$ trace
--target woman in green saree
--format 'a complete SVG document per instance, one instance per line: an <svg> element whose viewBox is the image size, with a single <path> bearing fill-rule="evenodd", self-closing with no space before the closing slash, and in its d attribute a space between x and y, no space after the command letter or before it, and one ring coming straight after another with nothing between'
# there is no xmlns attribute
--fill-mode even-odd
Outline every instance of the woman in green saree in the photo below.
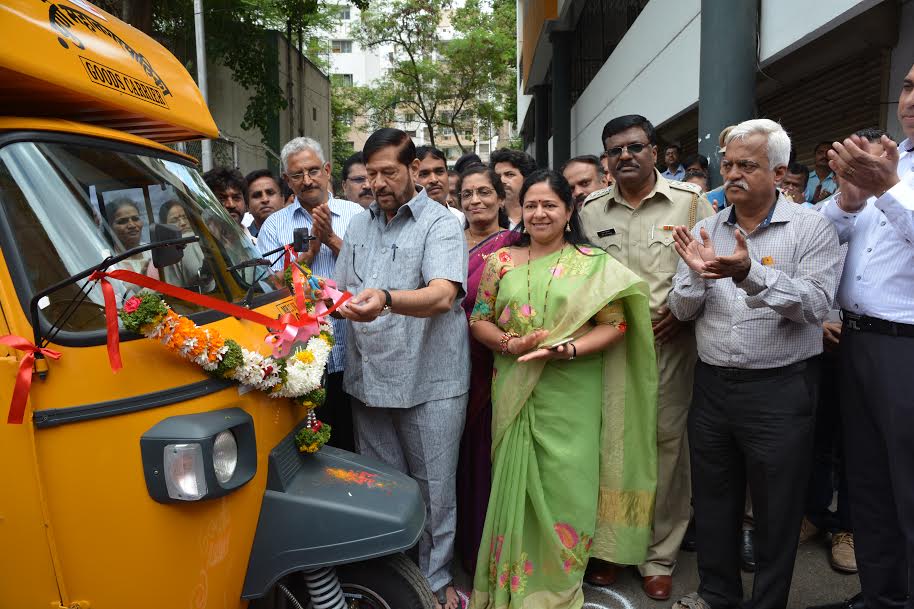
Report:
<svg viewBox="0 0 914 609"><path fill-rule="evenodd" d="M656 372L646 286L639 278L600 249L585 247L570 187L560 174L542 169L527 178L521 191L523 236L516 246L496 250L487 259L470 324L473 336L496 353L493 386L493 469L492 486L470 604L474 609L529 608L579 608L583 605L582 577L590 555L621 564L640 564L649 542L656 473Z"/></svg>

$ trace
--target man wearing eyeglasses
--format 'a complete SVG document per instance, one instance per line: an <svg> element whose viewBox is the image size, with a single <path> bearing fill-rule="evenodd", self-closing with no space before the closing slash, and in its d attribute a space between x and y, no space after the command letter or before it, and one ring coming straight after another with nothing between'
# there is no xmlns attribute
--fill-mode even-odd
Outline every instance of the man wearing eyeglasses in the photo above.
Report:
<svg viewBox="0 0 914 609"><path fill-rule="evenodd" d="M350 201L334 198L328 188L332 168L325 158L320 143L309 137L297 137L286 144L281 151L283 177L295 195L293 203L277 211L268 217L260 228L257 245L262 253L293 242L293 230L306 227L314 238L299 258L299 262L309 267L318 276L332 278L344 235L352 218L364 210L361 206ZM328 365L326 404L320 408L319 416L333 427L331 445L350 450L354 448L349 398L342 390L342 377L345 364L345 322L333 318L332 323L336 339ZM282 271L282 256L277 256L272 269Z"/></svg>
<svg viewBox="0 0 914 609"><path fill-rule="evenodd" d="M348 158L344 162L341 172L341 177L344 195L348 200L359 204L364 208L368 207L374 199L374 196L368 181L367 172L363 161L361 152L356 152Z"/></svg>
<svg viewBox="0 0 914 609"><path fill-rule="evenodd" d="M680 600L674 607L731 607L748 605L758 609L773 609L787 607L813 452L819 366L816 356L823 352L822 323L828 314L837 283L841 255L836 232L825 216L791 202L776 187L787 170L792 142L779 124L768 119L752 119L736 125L726 136L726 154L720 164L730 207L690 228L680 225L675 228L675 248L681 258L669 301L673 313L682 320L694 320L698 357L688 424L700 583L697 591ZM756 568L750 601L744 602L738 554L747 480L753 507Z"/></svg>
<svg viewBox="0 0 914 609"><path fill-rule="evenodd" d="M598 245L645 280L649 287L659 379L657 423L658 479L652 538L644 561L639 567L646 595L659 601L669 598L677 554L690 519L690 480L686 423L693 379L692 371L696 358L694 337L690 326L679 321L670 313L667 303L678 261L673 245L673 225L694 223L713 214L713 210L696 185L665 179L655 167L657 159L656 135L652 124L641 115L625 115L606 123L602 136L614 185L589 197L581 213L585 233L592 244ZM587 580L598 585L609 585L614 579L614 567L592 558L588 571Z"/></svg>

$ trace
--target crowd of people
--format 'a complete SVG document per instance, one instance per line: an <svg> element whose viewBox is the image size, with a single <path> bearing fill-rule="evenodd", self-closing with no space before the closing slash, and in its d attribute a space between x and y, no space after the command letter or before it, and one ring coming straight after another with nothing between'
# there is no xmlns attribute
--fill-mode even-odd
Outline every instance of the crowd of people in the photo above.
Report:
<svg viewBox="0 0 914 609"><path fill-rule="evenodd" d="M203 179L263 253L293 241L293 230L305 227L313 237L298 260L355 295L340 309L321 417L334 426L334 444L386 462L416 479L428 510L415 559L442 607L582 607L584 582L612 587L622 566L635 565L650 599L669 599L679 550L696 549L700 587L674 603L675 609L786 608L798 543L831 533L831 563L836 570L859 574L863 593L845 604L876 609L911 606L914 511L910 365L914 355L914 67L902 84L897 113L906 138L900 145L871 127L816 146L813 169L792 162L792 141L779 123L755 118L727 128L719 136L721 187L709 191L709 162L699 154L682 162L678 146L666 147L660 172L656 129L643 115L616 116L602 128L603 154L577 156L557 170L541 169L524 151L497 149L486 165L471 153L450 169L441 150L415 145L403 130L381 128L342 166L339 196L332 193L331 168L318 141L296 137L281 150L282 176L215 168ZM453 584L459 566L473 577L469 598ZM744 601L740 566L755 573L750 600ZM111 212L130 240L130 208Z"/></svg>

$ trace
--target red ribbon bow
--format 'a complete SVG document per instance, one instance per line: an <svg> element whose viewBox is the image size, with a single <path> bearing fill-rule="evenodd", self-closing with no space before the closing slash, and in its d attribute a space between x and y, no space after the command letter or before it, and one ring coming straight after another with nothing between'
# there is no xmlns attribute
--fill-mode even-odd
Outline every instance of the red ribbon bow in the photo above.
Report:
<svg viewBox="0 0 914 609"><path fill-rule="evenodd" d="M24 353L19 369L10 405L7 424L21 424L23 421L26 403L30 390L33 372L33 364L37 353L55 360L60 358L62 354L55 350L39 347L22 337L14 335L7 335L0 338L0 343Z"/></svg>

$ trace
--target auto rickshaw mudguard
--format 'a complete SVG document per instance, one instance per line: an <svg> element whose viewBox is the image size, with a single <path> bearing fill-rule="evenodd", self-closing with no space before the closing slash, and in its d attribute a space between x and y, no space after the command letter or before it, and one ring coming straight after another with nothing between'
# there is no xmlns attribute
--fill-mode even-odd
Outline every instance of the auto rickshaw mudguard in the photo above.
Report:
<svg viewBox="0 0 914 609"><path fill-rule="evenodd" d="M424 527L426 510L418 485L412 478L378 461L328 446L313 454L301 454L296 447L291 433L270 453L267 486L263 500L242 593L244 599L260 598L266 594L279 578L294 571L361 561L406 550L416 543Z"/></svg>

